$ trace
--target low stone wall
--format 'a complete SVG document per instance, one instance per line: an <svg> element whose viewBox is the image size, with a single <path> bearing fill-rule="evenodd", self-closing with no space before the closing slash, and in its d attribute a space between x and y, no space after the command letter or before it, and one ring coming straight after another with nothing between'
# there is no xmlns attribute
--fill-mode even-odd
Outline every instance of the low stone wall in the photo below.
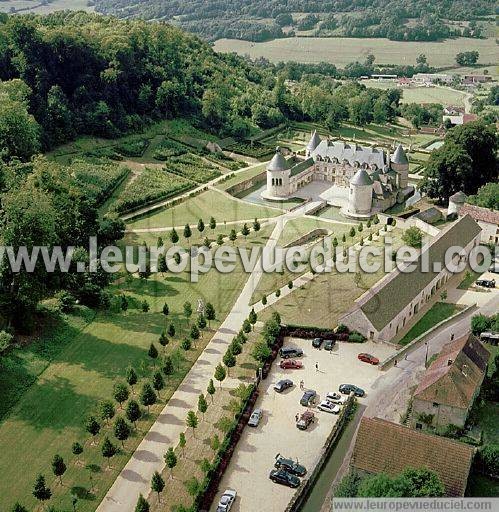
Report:
<svg viewBox="0 0 499 512"><path fill-rule="evenodd" d="M423 344L427 337L434 333L435 331L456 319L463 316L476 306L476 304L468 306L440 322L403 347L394 354L383 361L379 364L378 369L381 371L385 370L394 365L395 360L399 360L407 354L418 348Z"/></svg>
<svg viewBox="0 0 499 512"><path fill-rule="evenodd" d="M328 205L326 201L324 201L312 209L307 212L307 215L313 215L323 209L327 207Z"/></svg>
<svg viewBox="0 0 499 512"><path fill-rule="evenodd" d="M321 454L318 462L308 478L297 490L285 510L285 512L298 512L304 504L307 498L315 484L331 452L336 445L341 435L349 417L350 412L354 406L354 397L350 396L348 400L339 415L337 421L334 425L321 451Z"/></svg>
<svg viewBox="0 0 499 512"><path fill-rule="evenodd" d="M328 230L321 228L317 228L304 235L297 239L285 245L284 248L294 247L303 245L307 243L312 240L323 237L327 236Z"/></svg>
<svg viewBox="0 0 499 512"><path fill-rule="evenodd" d="M235 195L245 191L251 188L261 182L264 182L266 179L266 169L260 173L246 180L232 186L226 189L226 192L231 195Z"/></svg>

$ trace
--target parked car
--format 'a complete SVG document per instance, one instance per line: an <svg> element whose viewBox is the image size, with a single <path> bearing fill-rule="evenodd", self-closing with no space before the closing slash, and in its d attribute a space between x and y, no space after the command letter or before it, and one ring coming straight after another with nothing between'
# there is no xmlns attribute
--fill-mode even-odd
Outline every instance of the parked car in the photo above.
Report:
<svg viewBox="0 0 499 512"><path fill-rule="evenodd" d="M350 394L352 391L356 397L362 397L365 395L365 391L362 389L354 385L350 384L341 384L339 387L339 391L344 394Z"/></svg>
<svg viewBox="0 0 499 512"><path fill-rule="evenodd" d="M320 338L314 338L312 342L312 346L315 348L320 348L323 342L324 341Z"/></svg>
<svg viewBox="0 0 499 512"><path fill-rule="evenodd" d="M489 268L489 272L495 273L499 273L499 263L492 263L492 264Z"/></svg>
<svg viewBox="0 0 499 512"><path fill-rule="evenodd" d="M229 512L234 504L237 494L235 490L227 489L223 494L219 501L216 512Z"/></svg>
<svg viewBox="0 0 499 512"><path fill-rule="evenodd" d="M326 395L326 400L332 401L342 399L340 398L344 398L339 393L333 392L328 392Z"/></svg>
<svg viewBox="0 0 499 512"><path fill-rule="evenodd" d="M281 360L279 364L280 368L283 369L299 369L303 367L303 363L300 361L292 359L288 359L284 360Z"/></svg>
<svg viewBox="0 0 499 512"><path fill-rule="evenodd" d="M317 395L316 391L309 389L311 390L306 390L302 397L300 401L300 404L304 406L309 406L315 402Z"/></svg>
<svg viewBox="0 0 499 512"><path fill-rule="evenodd" d="M284 379L279 381L274 385L274 390L278 392L282 392L289 388L293 386L293 382L288 379Z"/></svg>
<svg viewBox="0 0 499 512"><path fill-rule="evenodd" d="M271 471L269 477L273 482L290 487L295 488L299 486L301 482L299 478L292 474L282 469L276 469Z"/></svg>
<svg viewBox="0 0 499 512"><path fill-rule="evenodd" d="M284 359L287 359L292 357L294 358L303 356L303 352L300 348L290 347L282 347L279 352L281 357Z"/></svg>
<svg viewBox="0 0 499 512"><path fill-rule="evenodd" d="M275 462L274 466L278 469L283 469L289 473L293 474L297 476L304 476L306 473L306 468L302 465L295 461L291 459L283 457L279 452L275 458Z"/></svg>
<svg viewBox="0 0 499 512"><path fill-rule="evenodd" d="M344 405L348 400L348 396L342 395L341 395L337 397L339 398L330 398L326 397L326 400L334 404L340 405Z"/></svg>
<svg viewBox="0 0 499 512"><path fill-rule="evenodd" d="M358 359L361 361L374 365L378 365L379 363L379 359L372 355L367 353L362 353L358 354Z"/></svg>
<svg viewBox="0 0 499 512"><path fill-rule="evenodd" d="M256 427L260 424L259 423L263 416L263 412L261 408L256 408L252 413L248 421L248 426Z"/></svg>
<svg viewBox="0 0 499 512"><path fill-rule="evenodd" d="M335 343L335 340L327 339L329 340L325 340L324 346L324 350L328 351L332 351L333 348Z"/></svg>
<svg viewBox="0 0 499 512"><path fill-rule="evenodd" d="M476 285L488 288L495 288L496 282L495 280L481 279L480 279L476 281Z"/></svg>
<svg viewBox="0 0 499 512"><path fill-rule="evenodd" d="M318 407L319 410L330 413L337 414L339 413L341 409L339 405L333 403L327 400L323 400L325 401L321 401Z"/></svg>
<svg viewBox="0 0 499 512"><path fill-rule="evenodd" d="M306 410L305 412L301 414L296 424L297 428L301 430L307 430L310 424L312 424L315 420L315 416L313 412L309 410Z"/></svg>

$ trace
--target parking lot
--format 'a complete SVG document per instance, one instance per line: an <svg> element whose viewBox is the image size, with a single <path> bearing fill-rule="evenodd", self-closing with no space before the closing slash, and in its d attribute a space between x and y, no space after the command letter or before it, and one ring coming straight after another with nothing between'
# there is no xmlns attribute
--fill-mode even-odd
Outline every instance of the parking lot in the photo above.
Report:
<svg viewBox="0 0 499 512"><path fill-rule="evenodd" d="M359 352L367 352L383 360L394 350L387 345L369 342L361 344L338 342L332 352L313 348L310 340L289 338L285 340L285 346L298 346L304 351L302 369L282 370L277 359L268 378L260 384L260 394L256 406L263 409L263 418L257 428L246 427L220 485L219 494L212 507L215 512L219 497L226 488L236 489L238 496L231 511L243 512L266 511L280 512L284 510L295 490L272 482L269 477L277 453L299 461L310 473L320 457L320 451L337 418L334 414L319 411L316 407L312 408L316 416L315 422L304 432L295 427L295 415L303 412L307 409L299 403L303 394L299 381L304 380L304 389L314 389L319 394L316 406L328 391L338 391L338 386L343 383L351 383L363 388L368 395L372 385L380 374L377 367L357 360ZM295 385L281 394L273 390L274 384L285 377L291 379Z"/></svg>

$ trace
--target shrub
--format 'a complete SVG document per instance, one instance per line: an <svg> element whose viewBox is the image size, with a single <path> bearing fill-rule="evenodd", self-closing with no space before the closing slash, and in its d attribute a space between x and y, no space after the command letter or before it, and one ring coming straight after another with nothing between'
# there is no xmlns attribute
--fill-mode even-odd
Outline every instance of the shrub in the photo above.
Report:
<svg viewBox="0 0 499 512"><path fill-rule="evenodd" d="M486 444L479 450L476 456L475 463L478 471L483 474L490 476L494 478L499 478L499 444Z"/></svg>
<svg viewBox="0 0 499 512"><path fill-rule="evenodd" d="M348 341L354 343L362 343L366 341L366 338L361 333L354 331L349 334Z"/></svg>

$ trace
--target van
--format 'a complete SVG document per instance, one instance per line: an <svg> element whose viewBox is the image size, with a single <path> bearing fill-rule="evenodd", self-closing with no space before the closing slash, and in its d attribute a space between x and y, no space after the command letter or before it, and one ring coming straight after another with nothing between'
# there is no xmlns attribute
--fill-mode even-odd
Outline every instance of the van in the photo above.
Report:
<svg viewBox="0 0 499 512"><path fill-rule="evenodd" d="M299 357L303 356L303 352L301 349L292 347L282 347L279 352L280 355L283 359Z"/></svg>

